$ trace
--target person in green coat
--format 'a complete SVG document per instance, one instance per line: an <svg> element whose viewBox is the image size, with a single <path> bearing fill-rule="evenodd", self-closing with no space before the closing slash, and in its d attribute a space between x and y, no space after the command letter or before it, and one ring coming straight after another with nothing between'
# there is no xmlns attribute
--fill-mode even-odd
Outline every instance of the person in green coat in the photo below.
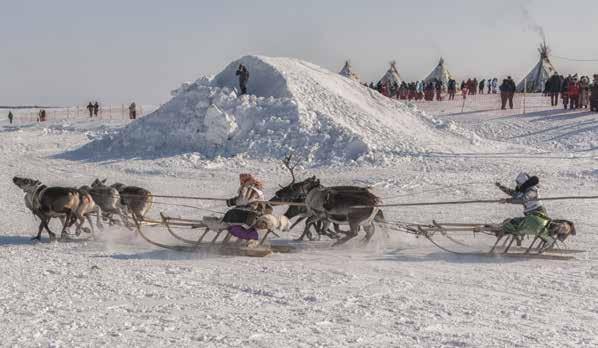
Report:
<svg viewBox="0 0 598 348"><path fill-rule="evenodd" d="M526 173L520 173L516 179L516 185L515 189L508 188L497 182L496 185L499 189L510 196L510 198L502 199L501 203L519 204L524 206L524 216L510 219L503 223L502 228L505 233L514 235L520 237L527 235L539 236L544 241L550 244L554 242L548 233L548 227L550 220L545 209L540 201L538 192L539 178L536 176L530 176Z"/></svg>

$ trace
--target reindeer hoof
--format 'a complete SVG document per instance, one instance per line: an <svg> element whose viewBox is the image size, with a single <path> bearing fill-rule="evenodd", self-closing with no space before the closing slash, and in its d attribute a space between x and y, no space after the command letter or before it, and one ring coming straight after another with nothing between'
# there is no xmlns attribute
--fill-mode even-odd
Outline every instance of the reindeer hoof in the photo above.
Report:
<svg viewBox="0 0 598 348"><path fill-rule="evenodd" d="M87 234L90 234L91 232L90 228L83 228L83 232Z"/></svg>
<svg viewBox="0 0 598 348"><path fill-rule="evenodd" d="M41 241L41 237L33 237L32 236L31 241Z"/></svg>

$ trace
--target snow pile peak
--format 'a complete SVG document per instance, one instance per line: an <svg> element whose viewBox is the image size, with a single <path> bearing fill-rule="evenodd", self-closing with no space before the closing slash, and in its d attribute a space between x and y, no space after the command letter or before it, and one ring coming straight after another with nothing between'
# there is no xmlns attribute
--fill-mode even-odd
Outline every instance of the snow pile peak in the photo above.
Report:
<svg viewBox="0 0 598 348"><path fill-rule="evenodd" d="M93 141L82 148L83 156L116 158L137 157L157 157L190 153L195 153L207 159L240 156L259 159L280 158L291 151L312 164L321 163L348 162L356 160L383 161L395 156L434 151L451 151L467 141L438 126L431 120L413 107L385 97L353 80L348 79L310 63L293 58L274 58L259 56L246 56L232 63L212 79L202 78L177 90L174 97L155 112L128 125L117 134ZM236 71L241 63L249 70L248 95L239 95Z"/></svg>

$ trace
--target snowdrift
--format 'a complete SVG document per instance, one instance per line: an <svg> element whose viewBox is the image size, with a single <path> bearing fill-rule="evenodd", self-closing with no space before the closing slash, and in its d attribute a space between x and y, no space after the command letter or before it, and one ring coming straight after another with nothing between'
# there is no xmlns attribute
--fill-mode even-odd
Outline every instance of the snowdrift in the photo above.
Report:
<svg viewBox="0 0 598 348"><path fill-rule="evenodd" d="M413 107L385 97L349 79L310 63L290 58L274 58L259 56L246 56L232 63L213 79L201 78L174 91L174 97L155 112L132 123L118 133L95 140L76 151L78 158L95 159L104 158L159 157L192 152L206 158L242 156L256 159L279 158L292 151L303 158L309 164L344 162L359 160L374 161L386 160L395 156L419 154L427 152L448 152L465 150L471 143L454 133L444 124L427 117ZM249 95L238 96L236 70L239 64L244 64L250 72L248 87Z"/></svg>

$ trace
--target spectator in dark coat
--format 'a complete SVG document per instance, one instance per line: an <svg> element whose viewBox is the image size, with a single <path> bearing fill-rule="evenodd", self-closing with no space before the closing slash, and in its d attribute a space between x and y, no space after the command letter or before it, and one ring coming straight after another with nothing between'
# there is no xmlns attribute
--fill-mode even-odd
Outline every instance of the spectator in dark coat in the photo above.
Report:
<svg viewBox="0 0 598 348"><path fill-rule="evenodd" d="M97 101L96 101L93 106L93 112L95 117L99 116L98 115L99 109L99 105Z"/></svg>
<svg viewBox="0 0 598 348"><path fill-rule="evenodd" d="M558 104L559 94L561 91L562 79L563 78L556 73L548 79L546 88L546 92L551 98L551 105L553 106L557 106Z"/></svg>
<svg viewBox="0 0 598 348"><path fill-rule="evenodd" d="M449 100L454 100L456 92L456 82L454 79L450 79L448 82L447 88L449 97Z"/></svg>
<svg viewBox="0 0 598 348"><path fill-rule="evenodd" d="M241 91L241 95L243 95L247 93L247 84L249 77L249 73L247 69L244 65L240 64L238 70L236 71L236 75L237 75L239 79L239 83Z"/></svg>
<svg viewBox="0 0 598 348"><path fill-rule="evenodd" d="M508 100L510 109L513 109L513 100L514 94L516 90L516 84L510 76L508 78L503 80L503 82L499 88L501 92L501 109L506 111L506 105Z"/></svg>
<svg viewBox="0 0 598 348"><path fill-rule="evenodd" d="M38 122L45 122L47 120L46 111L43 109L42 108L39 112L38 117Z"/></svg>
<svg viewBox="0 0 598 348"><path fill-rule="evenodd" d="M437 79L435 79L435 83L436 99L437 101L441 101L442 99L442 94L441 96L442 89L442 85L443 85L441 80Z"/></svg>
<svg viewBox="0 0 598 348"><path fill-rule="evenodd" d="M598 74L597 74L593 76L593 82L590 86L590 110L598 112Z"/></svg>
<svg viewBox="0 0 598 348"><path fill-rule="evenodd" d="M9 111L8 115L9 123L11 124L13 123L13 119L14 117L11 111Z"/></svg>
<svg viewBox="0 0 598 348"><path fill-rule="evenodd" d="M93 117L94 106L91 101L90 103L89 101L89 103L86 108L88 109L90 118Z"/></svg>
<svg viewBox="0 0 598 348"><path fill-rule="evenodd" d="M136 108L137 110L135 102L132 102L129 106L129 116L132 120L136 119L137 115Z"/></svg>

